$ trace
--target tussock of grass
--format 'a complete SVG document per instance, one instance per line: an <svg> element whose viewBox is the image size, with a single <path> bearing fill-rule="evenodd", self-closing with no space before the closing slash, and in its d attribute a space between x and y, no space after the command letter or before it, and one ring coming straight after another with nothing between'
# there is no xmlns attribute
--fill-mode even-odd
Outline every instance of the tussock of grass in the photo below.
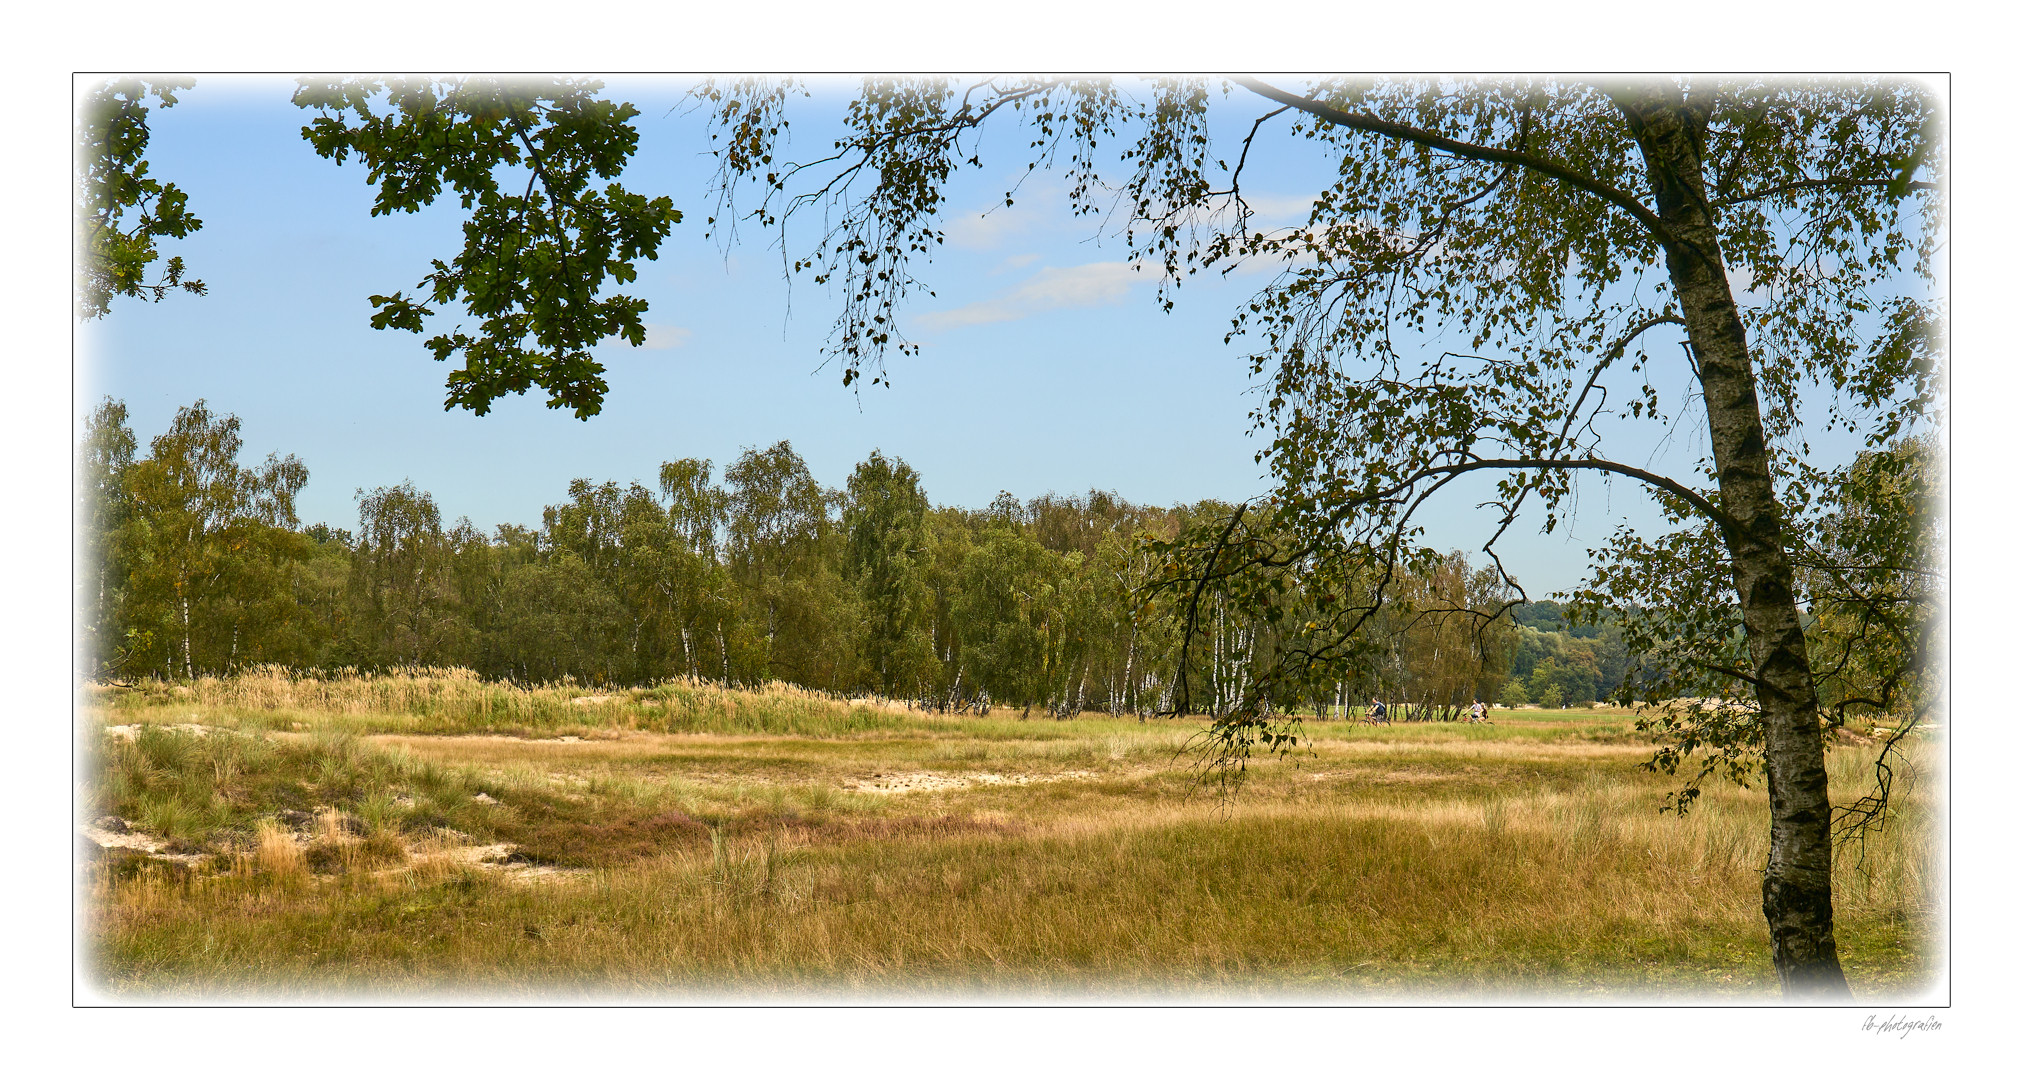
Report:
<svg viewBox="0 0 2023 1080"><path fill-rule="evenodd" d="M258 827L257 840L253 855L253 866L261 873L274 878L291 880L299 877L306 869L306 862L302 851L290 833L269 822L263 822Z"/></svg>

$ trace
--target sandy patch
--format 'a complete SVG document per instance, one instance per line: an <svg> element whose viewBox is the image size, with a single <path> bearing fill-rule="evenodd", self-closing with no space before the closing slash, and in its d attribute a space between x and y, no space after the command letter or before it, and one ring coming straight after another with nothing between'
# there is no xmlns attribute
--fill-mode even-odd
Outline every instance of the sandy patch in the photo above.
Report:
<svg viewBox="0 0 2023 1080"><path fill-rule="evenodd" d="M80 828L80 833L101 848L126 848L140 851L160 859L181 863L185 865L195 865L205 860L208 856L191 854L169 854L161 851L167 842L137 831L118 833L88 825Z"/></svg>
<svg viewBox="0 0 2023 1080"><path fill-rule="evenodd" d="M486 845L470 845L454 847L440 850L439 854L453 861L471 864L495 864L503 862L515 849L515 845L508 843L497 843Z"/></svg>
<svg viewBox="0 0 2023 1080"><path fill-rule="evenodd" d="M583 744L608 740L590 740L574 735L565 735L553 737L530 737L501 734L449 734L443 735L429 734L377 733L365 737L367 742L402 743L421 745L444 742L537 743L544 744Z"/></svg>
<svg viewBox="0 0 2023 1080"><path fill-rule="evenodd" d="M424 848L415 853L418 858L434 858L498 873L506 880L513 882L536 882L554 884L586 881L593 875L591 870L540 866L506 861L517 848L508 842L485 845L467 845L443 848Z"/></svg>
<svg viewBox="0 0 2023 1080"><path fill-rule="evenodd" d="M844 789L879 794L894 794L964 788L969 786L969 782L963 778L946 776L930 773L906 773L902 774L876 774L867 778L845 780L840 784Z"/></svg>
<svg viewBox="0 0 2023 1080"><path fill-rule="evenodd" d="M556 884L587 882L592 876L592 871L586 869L528 865L521 864L502 867L503 876L510 882Z"/></svg>
<svg viewBox="0 0 2023 1080"><path fill-rule="evenodd" d="M980 773L963 776L951 776L928 772L874 774L870 777L844 780L840 785L846 790L877 794L894 794L996 786L1018 786L1067 780L1095 779L1097 774L1086 770L1072 770L1062 773L1045 775Z"/></svg>
<svg viewBox="0 0 2023 1080"><path fill-rule="evenodd" d="M180 731L196 737L204 737L211 733L213 728L192 722L172 725L144 725L140 724L112 725L104 729L105 735L130 742L134 741L146 726L158 726L167 730Z"/></svg>

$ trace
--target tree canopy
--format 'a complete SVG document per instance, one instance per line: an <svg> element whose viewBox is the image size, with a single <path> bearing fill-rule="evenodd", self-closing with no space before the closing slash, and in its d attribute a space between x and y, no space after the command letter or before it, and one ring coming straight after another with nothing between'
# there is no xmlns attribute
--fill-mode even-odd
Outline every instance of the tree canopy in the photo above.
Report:
<svg viewBox="0 0 2023 1080"><path fill-rule="evenodd" d="M169 257L158 280L149 283L146 276L160 257L156 242L162 238L182 238L202 228L202 221L189 212L187 193L152 176L145 155L149 141L150 98L162 109L176 105L178 92L194 85L190 79L145 80L121 79L108 82L88 94L80 109L76 168L79 259L77 310L84 319L106 315L115 296L137 297L158 302L175 289L202 296L207 288L201 280L188 277L181 256Z"/></svg>
<svg viewBox="0 0 2023 1080"><path fill-rule="evenodd" d="M317 153L341 165L356 156L377 189L372 216L419 212L450 189L466 212L463 249L450 259L435 259L412 297L404 289L371 296L373 328L429 333L432 315L466 313L482 321L474 332L459 327L431 334L424 344L435 361L461 361L448 377L445 409L464 408L483 416L501 395L547 390L547 404L586 419L600 411L608 385L589 348L610 338L643 344L645 301L604 289L636 281L638 262L652 259L681 216L669 198L638 195L616 179L638 147L633 105L602 100L598 80L556 79L301 79L293 103L318 114L301 132ZM118 80L92 93L82 107L78 207L83 244L79 312L85 319L103 316L114 294L160 299L172 287L203 294L203 282L186 278L181 256L169 258L160 283L144 283L160 237L182 237L201 228L181 190L148 177L148 97L168 108L191 82Z"/></svg>

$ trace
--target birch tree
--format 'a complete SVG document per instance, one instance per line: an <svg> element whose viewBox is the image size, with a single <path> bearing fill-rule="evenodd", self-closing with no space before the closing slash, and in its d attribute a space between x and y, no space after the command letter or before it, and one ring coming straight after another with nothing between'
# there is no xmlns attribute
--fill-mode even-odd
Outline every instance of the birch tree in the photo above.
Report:
<svg viewBox="0 0 2023 1080"><path fill-rule="evenodd" d="M271 454L257 470L238 464L243 442L238 417L216 414L201 400L178 411L168 430L150 441L150 456L125 470L132 517L126 624L151 643L144 666L171 677L191 679L262 659L250 646L260 637L247 619L270 620L293 599L292 584L278 566L306 559L308 543L296 529L295 497L308 480L307 468L296 457Z"/></svg>
<svg viewBox="0 0 2023 1080"><path fill-rule="evenodd" d="M137 446L125 404L107 397L87 419L78 454L76 489L79 574L76 583L76 609L79 626L78 671L83 678L122 674L139 643L128 640L123 614L132 539L132 507L127 472L132 467Z"/></svg>
<svg viewBox="0 0 2023 1080"><path fill-rule="evenodd" d="M920 488L920 474L903 461L875 451L852 471L847 483L847 500L840 525L844 533L843 572L857 586L865 611L863 658L872 683L885 695L916 694L933 681L935 664L930 627L932 600L925 574L927 498Z"/></svg>
<svg viewBox="0 0 2023 1080"><path fill-rule="evenodd" d="M1415 523L1428 503L1469 473L1495 477L1486 554L1528 505L1552 528L1565 519L1579 476L1639 484L1704 542L1695 580L1745 647L1741 665L1695 671L1744 691L1770 795L1770 853L1762 890L1775 968L1788 994L1846 997L1831 911L1832 842L1819 701L1794 579L1792 508L1818 489L1800 405L1817 402L1816 421L1885 441L1935 419L1938 360L1928 329L1943 311L1932 272L1943 238L1941 107L1922 87L1888 80L1327 79L1296 88L1241 78L1160 80L1138 97L1107 81L1017 78L866 80L831 151L794 160L780 141L796 85L748 80L709 83L696 93L716 118L721 201L715 220L780 228L806 210L823 222L791 269L835 285L843 300L830 343L846 382L887 380L886 358L912 351L896 317L936 245L950 176L983 163L977 135L991 122L1018 123L1029 136L1024 164L1064 171L1075 211L1119 221L1135 260L1163 272L1163 304L1193 275L1258 260L1279 272L1232 320L1265 393L1255 416L1276 485L1270 531L1249 529L1245 508L1168 546L1169 588L1186 604L1219 593L1270 619L1282 616L1294 565L1345 579L1374 567L1377 588L1360 603L1345 588L1250 686L1212 733L1239 763L1255 745L1281 746L1270 700L1275 681L1349 656L1399 562L1422 558ZM1245 164L1258 137L1299 141L1333 168L1302 226L1260 228L1245 198ZM1662 472L1615 453L1647 425L1697 437L1697 464ZM1210 101L1233 98L1251 121L1240 146L1211 148ZM1625 542L1603 552L1602 565L1650 563L1650 551ZM1687 385L1692 424L1660 394ZM1661 328L1685 349L1650 348Z"/></svg>
<svg viewBox="0 0 2023 1080"><path fill-rule="evenodd" d="M384 665L448 665L465 661L468 650L468 623L459 607L453 572L454 549L442 526L440 512L432 495L407 482L356 493L361 523L353 556L354 609L372 662Z"/></svg>

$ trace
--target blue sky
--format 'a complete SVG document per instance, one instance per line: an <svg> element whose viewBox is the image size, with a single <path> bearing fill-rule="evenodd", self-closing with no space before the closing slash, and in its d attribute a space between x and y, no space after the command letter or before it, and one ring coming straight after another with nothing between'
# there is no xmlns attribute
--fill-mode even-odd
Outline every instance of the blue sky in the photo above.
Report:
<svg viewBox="0 0 2023 1080"><path fill-rule="evenodd" d="M957 175L946 220L947 244L920 273L937 295L916 295L901 315L921 354L891 360L892 385L846 389L821 350L839 301L803 277L788 289L777 235L746 227L733 247L705 237L711 171L702 114L681 108L686 81L612 80L609 95L640 106L641 149L625 176L633 190L671 196L686 218L628 291L649 300L647 347L602 346L611 389L603 413L584 423L531 395L503 398L485 418L441 409L447 366L429 359L418 336L370 330L368 295L412 287L434 259L458 249L460 212L451 198L419 214L372 219L365 169L320 159L298 134L311 114L290 105L291 79L209 77L153 118L152 172L183 187L205 228L164 251L183 256L211 293L150 304L128 299L78 332L80 412L107 394L126 401L142 443L196 398L241 418L249 458L293 452L311 469L299 506L304 521L353 526L356 491L409 480L434 494L447 519L534 524L574 478L652 481L664 459L708 457L720 471L743 450L789 439L821 483L835 487L875 448L914 464L936 503L980 507L1002 489L1021 497L1101 489L1150 504L1256 497L1268 488L1246 417L1254 404L1240 343L1222 344L1231 313L1267 280L1261 273L1188 280L1170 314L1155 302L1156 275L1128 266L1123 240L1097 220L1070 216L1060 176L1042 171L1021 183L1026 132L1010 126L985 134L982 168ZM1650 503L1633 485L1587 483L1573 529L1540 537L1535 519L1511 531L1498 548L1534 596L1573 586L1586 566L1585 550L1623 517L1649 525ZM1308 146L1266 132L1246 163L1245 191L1269 221L1298 222L1331 168ZM1455 488L1426 518L1432 543L1473 551L1493 529L1486 478ZM824 151L848 85L829 82L794 109L796 158ZM1258 106L1241 93L1220 115L1218 154L1230 157ZM789 233L787 255L802 255L813 237Z"/></svg>
<svg viewBox="0 0 2023 1080"><path fill-rule="evenodd" d="M907 310L923 354L893 364L894 388L844 389L836 369L818 370L834 299L802 280L789 295L776 248L748 229L729 255L704 235L710 160L700 156L700 118L669 116L679 85L622 88L642 109L643 148L626 177L636 190L672 195L686 217L633 289L650 302L648 347L604 346L612 389L604 413L585 424L530 397L505 399L485 418L441 411L445 366L432 362L415 336L369 329L367 294L412 286L433 258L456 250L458 215L453 204L398 218L369 220L364 170L319 159L297 134L307 114L287 104L289 82L207 80L154 120L153 171L184 186L205 229L174 246L212 291L155 305L128 301L80 332L82 398L111 394L129 402L139 432L159 431L176 407L200 396L244 419L249 450L297 452L312 468L305 517L349 520L353 490L410 478L480 524L535 520L572 477L650 478L664 458L707 456L723 466L743 448L790 438L822 482L835 485L875 446L920 467L937 501L980 506L1002 488L1023 496L1101 486L1149 503L1249 495L1260 487L1245 430L1244 370L1219 343L1232 290L1162 316L1151 301L1150 277L1123 268L1121 241L1102 243L1057 210L1058 190L1042 178L1012 210L986 217L987 188L962 193L948 246L927 273L939 290Z"/></svg>

